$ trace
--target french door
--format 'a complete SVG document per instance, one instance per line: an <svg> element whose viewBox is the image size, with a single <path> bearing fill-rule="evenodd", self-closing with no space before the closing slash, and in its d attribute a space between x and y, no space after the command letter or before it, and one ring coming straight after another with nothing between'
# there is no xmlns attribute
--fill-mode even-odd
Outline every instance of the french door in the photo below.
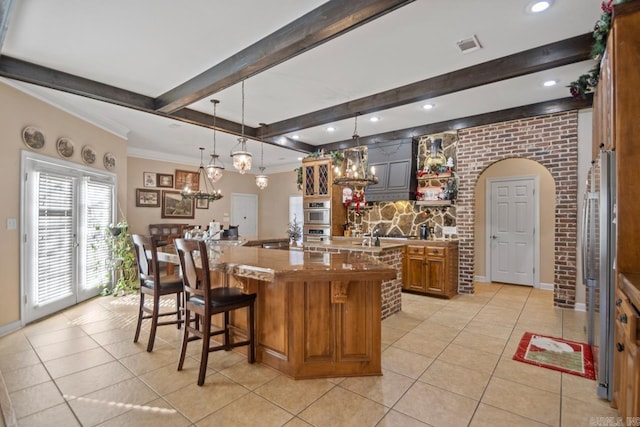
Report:
<svg viewBox="0 0 640 427"><path fill-rule="evenodd" d="M22 323L28 323L99 294L107 278L107 270L103 260L108 259L109 251L104 239L106 227L115 221L115 190L116 176L111 173L87 168L77 164L51 158L24 151L22 157L23 184L22 188L21 255Z"/></svg>

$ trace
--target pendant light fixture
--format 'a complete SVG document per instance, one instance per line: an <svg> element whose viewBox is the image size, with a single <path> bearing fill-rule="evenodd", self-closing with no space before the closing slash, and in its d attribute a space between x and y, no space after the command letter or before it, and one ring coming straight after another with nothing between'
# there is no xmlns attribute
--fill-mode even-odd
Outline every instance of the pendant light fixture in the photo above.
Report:
<svg viewBox="0 0 640 427"><path fill-rule="evenodd" d="M209 164L205 167L207 175L212 182L217 182L221 179L223 174L224 166L221 161L218 165L219 156L216 152L216 115L217 105L220 101L214 99L210 101L214 105L213 124L213 137L214 147Z"/></svg>
<svg viewBox="0 0 640 427"><path fill-rule="evenodd" d="M203 200L214 201L223 197L220 189L216 190L212 181L209 177L203 165L203 155L205 148L200 146L200 165L197 172L197 180L191 184L186 184L182 190L181 193L183 200Z"/></svg>
<svg viewBox="0 0 640 427"><path fill-rule="evenodd" d="M264 148L263 132L266 125L265 123L260 123L261 129L261 151L260 168L259 166L260 173L255 178L256 184L261 191L268 186L268 176L264 173L265 167L263 166Z"/></svg>
<svg viewBox="0 0 640 427"><path fill-rule="evenodd" d="M360 146L359 141L359 136L357 132L357 120L358 114L355 115L355 125L353 139L355 143L354 147L343 150L343 158L341 168L335 172L337 177L333 182L338 185L347 186L353 188L354 192L363 192L365 187L377 183L378 179L375 175L375 171L373 167L368 171L368 150L366 146Z"/></svg>
<svg viewBox="0 0 640 427"><path fill-rule="evenodd" d="M245 102L244 87L245 81L243 80L241 85L242 89L242 116L241 137L237 139L240 146L240 150L231 153L234 168L239 171L240 174L244 174L251 169L252 163L252 157L251 153L247 151L246 144L247 140L244 135L244 118Z"/></svg>

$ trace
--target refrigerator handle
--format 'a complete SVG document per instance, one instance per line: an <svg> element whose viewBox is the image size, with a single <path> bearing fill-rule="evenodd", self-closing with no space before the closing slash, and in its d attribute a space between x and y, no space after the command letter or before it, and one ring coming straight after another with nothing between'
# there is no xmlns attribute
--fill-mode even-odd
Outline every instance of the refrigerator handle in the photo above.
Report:
<svg viewBox="0 0 640 427"><path fill-rule="evenodd" d="M587 255L587 248L588 226L587 221L589 220L588 216L590 200L588 191L586 191L584 195L583 209L582 213L581 236L582 241L581 244L581 250L582 254L581 259L581 267L583 283L586 287L588 278L587 277L586 261Z"/></svg>

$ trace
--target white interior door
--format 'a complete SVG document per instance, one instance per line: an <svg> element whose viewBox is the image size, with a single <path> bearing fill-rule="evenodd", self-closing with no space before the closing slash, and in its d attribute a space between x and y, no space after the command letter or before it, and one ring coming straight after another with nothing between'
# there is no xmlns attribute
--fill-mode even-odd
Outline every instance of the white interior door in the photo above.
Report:
<svg viewBox="0 0 640 427"><path fill-rule="evenodd" d="M490 180L490 201L487 205L491 211L486 217L491 219L488 231L491 281L525 285L535 285L536 248L535 233L535 227L537 218L536 187L536 182L535 178Z"/></svg>
<svg viewBox="0 0 640 427"><path fill-rule="evenodd" d="M231 220L230 225L239 225L239 235L247 237L258 237L258 231L257 219L258 215L258 196L254 194L245 194L233 193L231 196Z"/></svg>
<svg viewBox="0 0 640 427"><path fill-rule="evenodd" d="M26 178L22 191L23 202L21 228L23 237L21 247L22 292L23 296L22 323L28 323L72 305L100 293L107 276L107 270L104 261L109 255L104 235L105 229L113 221L115 201L115 176L111 174L94 173L70 163L51 159L31 153L23 156L23 174Z"/></svg>

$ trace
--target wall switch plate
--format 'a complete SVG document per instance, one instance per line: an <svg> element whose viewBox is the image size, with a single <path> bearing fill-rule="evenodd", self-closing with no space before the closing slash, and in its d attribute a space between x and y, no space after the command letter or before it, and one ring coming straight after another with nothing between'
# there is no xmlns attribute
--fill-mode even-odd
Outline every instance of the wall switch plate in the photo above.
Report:
<svg viewBox="0 0 640 427"><path fill-rule="evenodd" d="M15 218L7 218L6 223L7 230L13 230L17 229L17 219Z"/></svg>

